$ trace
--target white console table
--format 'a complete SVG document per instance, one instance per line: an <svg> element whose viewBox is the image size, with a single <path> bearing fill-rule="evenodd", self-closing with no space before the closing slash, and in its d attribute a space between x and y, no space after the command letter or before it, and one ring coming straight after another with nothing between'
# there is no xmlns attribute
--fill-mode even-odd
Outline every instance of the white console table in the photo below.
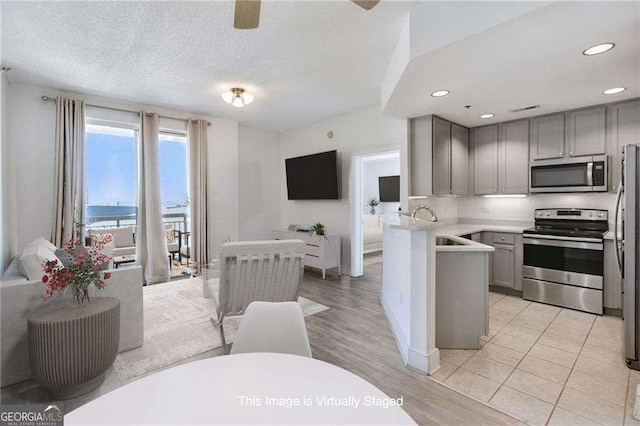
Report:
<svg viewBox="0 0 640 426"><path fill-rule="evenodd" d="M321 269L323 279L325 279L327 269L338 268L338 274L341 274L341 239L340 235L322 235L324 236L315 235L305 232L300 232L285 230L273 230L274 238L278 240L287 239L298 239L304 241L306 245L305 266L315 267Z"/></svg>

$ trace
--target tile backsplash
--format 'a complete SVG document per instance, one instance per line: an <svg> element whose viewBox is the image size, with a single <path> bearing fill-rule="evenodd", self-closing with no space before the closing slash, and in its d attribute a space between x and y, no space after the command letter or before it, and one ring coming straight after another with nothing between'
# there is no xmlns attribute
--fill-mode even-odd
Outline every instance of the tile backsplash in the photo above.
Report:
<svg viewBox="0 0 640 426"><path fill-rule="evenodd" d="M427 205L434 209L440 220L445 223L489 223L508 222L515 225L528 226L533 223L534 210L544 208L583 208L604 209L609 211L609 222L613 222L615 194L607 193L567 193L565 194L536 194L521 198L486 198L481 196L463 197L440 197L436 196L409 198L409 213L420 204ZM429 220L429 214L425 212L420 212L418 216Z"/></svg>

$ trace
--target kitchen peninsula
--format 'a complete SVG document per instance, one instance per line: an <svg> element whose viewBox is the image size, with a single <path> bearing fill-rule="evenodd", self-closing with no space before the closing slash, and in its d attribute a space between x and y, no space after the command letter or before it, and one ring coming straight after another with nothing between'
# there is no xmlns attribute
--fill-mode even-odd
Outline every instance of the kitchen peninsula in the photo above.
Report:
<svg viewBox="0 0 640 426"><path fill-rule="evenodd" d="M479 349L480 337L488 333L488 303L475 303L476 309L467 310L468 300L487 301L488 293L488 274L489 254L494 248L472 240L450 235L440 235L438 223L402 216L389 218L384 225L383 252L383 281L381 295L381 303L395 335L400 352L408 365L431 374L439 368L439 350L437 344L448 347ZM459 260L465 261L462 266ZM464 331L464 335L457 332Z"/></svg>

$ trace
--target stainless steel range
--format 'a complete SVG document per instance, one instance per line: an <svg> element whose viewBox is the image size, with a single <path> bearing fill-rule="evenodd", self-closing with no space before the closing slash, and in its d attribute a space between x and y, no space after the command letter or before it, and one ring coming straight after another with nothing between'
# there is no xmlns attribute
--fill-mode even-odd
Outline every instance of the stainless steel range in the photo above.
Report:
<svg viewBox="0 0 640 426"><path fill-rule="evenodd" d="M603 315L603 279L604 249L603 238L608 229L608 212L604 210L568 209L539 209L535 211L535 227L525 230L523 235L524 251L523 284L523 299L530 300Z"/></svg>

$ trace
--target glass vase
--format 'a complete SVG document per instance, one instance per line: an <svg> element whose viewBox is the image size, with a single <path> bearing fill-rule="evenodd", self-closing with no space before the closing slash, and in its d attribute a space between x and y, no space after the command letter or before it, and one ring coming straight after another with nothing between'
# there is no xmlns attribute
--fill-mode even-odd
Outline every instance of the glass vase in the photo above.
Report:
<svg viewBox="0 0 640 426"><path fill-rule="evenodd" d="M90 285L85 287L81 288L70 286L65 287L63 294L63 299L67 305L74 308L78 308L89 305L97 290L97 289L94 285Z"/></svg>

